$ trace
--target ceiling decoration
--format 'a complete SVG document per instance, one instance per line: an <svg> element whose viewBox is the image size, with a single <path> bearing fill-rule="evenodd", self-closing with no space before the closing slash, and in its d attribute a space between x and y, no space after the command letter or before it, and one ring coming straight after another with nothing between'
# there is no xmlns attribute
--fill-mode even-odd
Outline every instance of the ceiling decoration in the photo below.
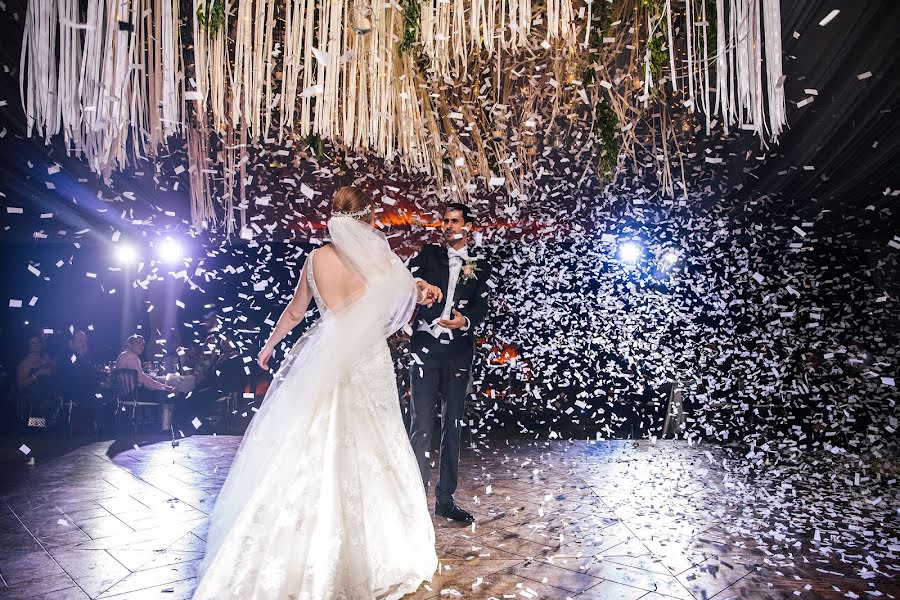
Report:
<svg viewBox="0 0 900 600"><path fill-rule="evenodd" d="M439 194L464 200L479 188L504 189L512 199L526 199L535 189L535 177L558 161L557 149L573 157L579 181L592 170L609 182L630 162L653 159L652 169L666 195L687 194L684 135L699 128L709 134L751 129L763 145L778 139L786 122L781 59L781 27L778 1L710 0L444 0L378 4L370 0L192 0L127 0L123 2L58 0L28 3L20 79L29 135L65 137L67 151L85 156L91 169L108 180L112 171L166 152L173 138L184 138L188 150L193 224L230 233L246 229L248 148L259 144L331 141L330 147L372 153L411 172L428 174Z"/></svg>

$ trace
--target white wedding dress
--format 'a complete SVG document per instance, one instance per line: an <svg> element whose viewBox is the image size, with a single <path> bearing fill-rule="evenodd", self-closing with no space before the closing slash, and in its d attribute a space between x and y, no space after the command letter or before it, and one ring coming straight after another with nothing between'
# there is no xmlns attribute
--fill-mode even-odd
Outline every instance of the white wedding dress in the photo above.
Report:
<svg viewBox="0 0 900 600"><path fill-rule="evenodd" d="M285 358L260 409L250 425L216 503L195 599L319 600L344 599L349 600L396 599L416 590L437 568L433 527L420 474L402 421L393 362L384 336L408 322L415 299L415 283L380 233L350 218L338 217L328 223L333 242L343 263L351 265L367 284L362 296L339 308L327 307L318 292L311 253L305 268L307 285L322 315Z"/></svg>

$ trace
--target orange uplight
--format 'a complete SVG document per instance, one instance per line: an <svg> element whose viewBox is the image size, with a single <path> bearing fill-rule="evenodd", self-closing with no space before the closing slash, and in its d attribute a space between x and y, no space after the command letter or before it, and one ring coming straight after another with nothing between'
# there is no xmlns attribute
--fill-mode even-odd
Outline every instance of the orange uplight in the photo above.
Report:
<svg viewBox="0 0 900 600"><path fill-rule="evenodd" d="M378 217L378 219L382 224L393 227L409 227L416 224L428 226L428 225L424 223L413 213L406 211L392 211L390 212L386 212Z"/></svg>
<svg viewBox="0 0 900 600"><path fill-rule="evenodd" d="M503 365L517 358L519 355L517 348L512 345L508 345L501 347L492 348L492 354L497 353L490 361L494 364Z"/></svg>
<svg viewBox="0 0 900 600"><path fill-rule="evenodd" d="M495 218L483 223L476 223L470 230L483 232L496 231L513 239L543 239L552 238L569 227L564 223L547 223L528 219L514 220L506 218ZM434 212L420 212L415 206L400 206L406 202L400 200L397 206L385 206L383 212L377 213L377 218L384 226L393 230L413 231L414 227L420 227L426 230L425 236L438 232L442 224L442 216ZM321 232L327 228L328 213L319 213L315 215L296 215L287 226L292 230L304 233L308 235ZM417 234L417 238L407 237L402 245L420 243L422 238Z"/></svg>
<svg viewBox="0 0 900 600"><path fill-rule="evenodd" d="M506 397L508 395L508 391L489 387L482 389L481 395L485 397L493 399Z"/></svg>

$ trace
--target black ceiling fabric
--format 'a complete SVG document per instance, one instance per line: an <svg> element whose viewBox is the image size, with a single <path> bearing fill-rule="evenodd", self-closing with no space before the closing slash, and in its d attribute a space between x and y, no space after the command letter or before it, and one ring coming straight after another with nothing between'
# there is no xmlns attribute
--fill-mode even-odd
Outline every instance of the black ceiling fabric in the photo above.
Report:
<svg viewBox="0 0 900 600"><path fill-rule="evenodd" d="M865 215L867 206L875 206L873 213L896 228L900 211L877 212L887 207L896 207L900 198L883 193L900 187L900 104L900 55L897 51L900 26L900 2L893 1L809 0L781 2L786 97L788 101L788 127L779 143L761 152L756 140L743 139L736 147L737 159L731 164L735 195L745 198L779 195L783 209L810 218L827 209L835 216L851 217ZM841 10L837 17L825 26L817 24L833 9ZM814 101L798 108L797 103L811 96ZM758 162L753 156L766 156Z"/></svg>

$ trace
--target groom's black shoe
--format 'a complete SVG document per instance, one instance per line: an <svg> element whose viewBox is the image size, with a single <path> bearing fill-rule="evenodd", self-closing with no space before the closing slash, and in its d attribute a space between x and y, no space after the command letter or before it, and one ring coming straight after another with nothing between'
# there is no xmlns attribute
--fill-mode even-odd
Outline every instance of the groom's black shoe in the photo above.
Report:
<svg viewBox="0 0 900 600"><path fill-rule="evenodd" d="M462 523L470 524L475 521L474 517L469 513L455 504L452 500L447 503L435 503L435 514L438 516L443 516Z"/></svg>

